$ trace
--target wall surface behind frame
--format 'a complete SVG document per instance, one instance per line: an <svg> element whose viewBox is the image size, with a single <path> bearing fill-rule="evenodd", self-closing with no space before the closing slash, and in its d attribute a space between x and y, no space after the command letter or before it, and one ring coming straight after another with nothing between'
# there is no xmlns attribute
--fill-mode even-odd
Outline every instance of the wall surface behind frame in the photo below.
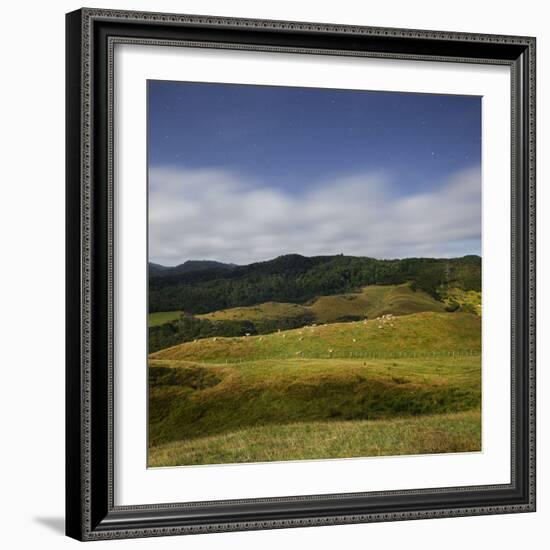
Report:
<svg viewBox="0 0 550 550"><path fill-rule="evenodd" d="M0 210L2 265L1 331L3 347L0 399L1 442L0 467L2 546L12 549L39 547L47 550L75 546L79 543L63 537L64 489L64 131L64 13L82 6L81 2L64 0L51 4L32 1L21 4L11 3L3 7L4 30L0 37L3 62L0 110L3 154ZM262 3L242 0L184 0L176 1L107 0L84 2L91 7L96 7L297 20L503 34L534 35L538 40L538 59L539 243L545 243L549 237L550 218L541 216L550 204L550 194L543 182L550 180L550 165L540 152L548 149L550 109L542 99L550 94L550 36L544 2L535 0L490 2L468 0L445 5L431 0L395 0L390 3L357 2L350 0L326 3L283 0ZM550 519L550 483L548 474L539 466L539 510L536 514L468 518L241 533L105 543L106 547L214 549L233 546L244 549L366 547L462 550L467 547L511 549L526 545L537 549ZM550 378L543 370L550 360L549 346L539 337L539 465L547 462L550 440L545 426L550 420L550 406L543 400ZM550 293L541 282L550 279L549 257L539 244L539 313L550 306ZM539 314L538 335L543 335L548 328L543 315Z"/></svg>

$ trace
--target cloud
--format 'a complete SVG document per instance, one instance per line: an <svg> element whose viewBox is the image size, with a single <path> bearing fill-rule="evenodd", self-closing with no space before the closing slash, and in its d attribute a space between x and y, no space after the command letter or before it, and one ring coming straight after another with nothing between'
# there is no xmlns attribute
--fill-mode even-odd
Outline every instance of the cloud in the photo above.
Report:
<svg viewBox="0 0 550 550"><path fill-rule="evenodd" d="M188 259L210 259L241 264L270 259L283 254L296 253L306 255L343 254L390 258L421 256L446 257L480 252L481 238L481 172L479 166L457 172L430 191L404 195L392 179L381 173L360 174L321 182L300 193L272 187L228 171L208 169L196 170L156 167L149 171L149 241L150 261L173 266Z"/></svg>

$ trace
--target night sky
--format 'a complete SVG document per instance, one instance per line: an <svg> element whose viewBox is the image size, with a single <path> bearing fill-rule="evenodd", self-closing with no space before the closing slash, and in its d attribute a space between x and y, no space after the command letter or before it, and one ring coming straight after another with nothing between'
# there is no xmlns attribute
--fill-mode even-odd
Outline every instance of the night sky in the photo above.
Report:
<svg viewBox="0 0 550 550"><path fill-rule="evenodd" d="M189 259L208 259L246 263L295 252L307 255L340 253L384 257L399 257L425 255L447 256L480 253L481 147L481 97L388 92L153 81L148 81L148 129L150 229L150 259L170 266ZM433 224L426 228L426 215L433 216Z"/></svg>

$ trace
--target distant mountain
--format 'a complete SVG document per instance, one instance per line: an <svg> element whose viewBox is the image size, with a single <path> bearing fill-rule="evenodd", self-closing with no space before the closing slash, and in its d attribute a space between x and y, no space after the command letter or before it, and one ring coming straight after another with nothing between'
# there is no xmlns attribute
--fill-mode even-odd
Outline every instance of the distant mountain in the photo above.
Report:
<svg viewBox="0 0 550 550"><path fill-rule="evenodd" d="M228 264L220 262L207 260L188 260L188 261L173 267L162 266L162 265L150 262L149 265L149 274L153 276L160 275L164 276L182 274L210 270L229 270L237 267L236 264Z"/></svg>
<svg viewBox="0 0 550 550"><path fill-rule="evenodd" d="M165 272L171 268L162 265L150 262L149 261L148 267L150 275L151 274L159 274Z"/></svg>
<svg viewBox="0 0 550 550"><path fill-rule="evenodd" d="M176 267L156 272L149 280L149 312L183 310L189 313L206 313L228 308L254 305L272 301L302 304L316 297L355 292L362 287L377 284L381 285L410 283L412 289L419 288L439 300L441 289L451 287L467 290L481 290L481 257L472 255L459 258L412 258L388 260L343 255L306 257L296 254L289 254L267 261L241 266L209 261L189 261Z"/></svg>

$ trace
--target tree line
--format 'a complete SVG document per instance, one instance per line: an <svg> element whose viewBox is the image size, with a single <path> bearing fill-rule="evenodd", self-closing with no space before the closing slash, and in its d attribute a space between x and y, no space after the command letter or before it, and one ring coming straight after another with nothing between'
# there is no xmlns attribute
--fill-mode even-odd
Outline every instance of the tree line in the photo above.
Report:
<svg viewBox="0 0 550 550"><path fill-rule="evenodd" d="M183 310L191 314L200 314L233 307L249 306L269 301L297 303L304 303L318 296L353 292L363 286L375 284L400 284L409 282L413 288L421 289L439 300L438 290L444 286L481 291L481 258L477 256L447 259L413 258L394 260L378 260L373 258L346 256L331 256L305 257L297 255L286 255L270 261L235 267L231 269L208 269L187 273L157 275L149 273L149 312Z"/></svg>

